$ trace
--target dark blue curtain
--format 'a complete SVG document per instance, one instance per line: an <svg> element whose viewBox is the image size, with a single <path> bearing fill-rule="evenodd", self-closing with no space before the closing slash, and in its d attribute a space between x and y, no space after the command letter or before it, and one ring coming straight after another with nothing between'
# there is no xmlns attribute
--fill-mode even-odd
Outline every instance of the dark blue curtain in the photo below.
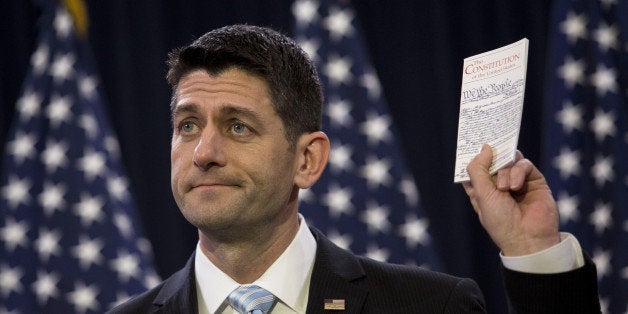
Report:
<svg viewBox="0 0 628 314"><path fill-rule="evenodd" d="M447 272L458 276L471 277L482 286L491 313L505 313L506 306L499 270L498 251L479 224L461 186L452 184L462 63L463 58L527 37L530 41L529 62L523 122L519 146L526 156L538 165L541 154L541 119L550 1L486 0L454 1L433 0L415 1L362 0L353 2L358 19L365 33L371 56L382 83L406 156L422 197L422 203L432 223L430 231ZM169 181L169 148L170 134L169 107L170 91L164 79L166 54L172 48L183 45L212 28L234 23L244 23L271 26L289 35L292 31L291 1L214 1L200 0L156 1L140 0L87 1L90 18L90 41L96 57L112 124L119 137L123 158L146 232L153 245L158 271L165 278L182 266L196 244L196 230L182 218L171 196ZM0 34L2 42L0 53L0 143L4 143L7 130L36 39L36 23L40 13L28 0L4 0L0 5Z"/></svg>

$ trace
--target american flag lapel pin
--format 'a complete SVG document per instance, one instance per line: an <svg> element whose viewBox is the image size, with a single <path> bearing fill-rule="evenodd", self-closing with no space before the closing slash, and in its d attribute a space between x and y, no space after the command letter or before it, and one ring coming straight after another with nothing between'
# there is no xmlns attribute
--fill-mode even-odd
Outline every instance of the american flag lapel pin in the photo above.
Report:
<svg viewBox="0 0 628 314"><path fill-rule="evenodd" d="M327 310L345 310L345 300L343 299L325 299L324 302L324 309Z"/></svg>

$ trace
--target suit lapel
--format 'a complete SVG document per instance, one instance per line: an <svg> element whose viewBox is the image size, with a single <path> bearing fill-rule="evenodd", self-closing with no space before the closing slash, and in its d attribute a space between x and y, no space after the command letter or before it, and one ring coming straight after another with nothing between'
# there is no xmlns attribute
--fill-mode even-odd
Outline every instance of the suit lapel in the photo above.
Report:
<svg viewBox="0 0 628 314"><path fill-rule="evenodd" d="M164 286L153 302L155 313L166 313L197 312L198 308L197 303L196 284L194 274L194 254L188 259L188 260L184 268L183 268L173 275L165 282Z"/></svg>
<svg viewBox="0 0 628 314"><path fill-rule="evenodd" d="M358 283L366 276L361 265L354 255L338 247L322 235L322 233L314 228L310 228L317 242L317 251L310 284L307 311L307 313L323 313L327 312L331 313L339 311L324 311L325 299L345 300L345 311L341 313L360 313L369 290Z"/></svg>

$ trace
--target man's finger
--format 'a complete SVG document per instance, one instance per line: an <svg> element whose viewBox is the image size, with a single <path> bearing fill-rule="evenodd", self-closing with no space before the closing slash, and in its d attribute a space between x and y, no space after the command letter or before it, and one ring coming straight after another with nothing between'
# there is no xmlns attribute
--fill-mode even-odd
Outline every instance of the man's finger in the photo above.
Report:
<svg viewBox="0 0 628 314"><path fill-rule="evenodd" d="M514 166L510 169L510 189L515 191L521 189L528 178L528 177L533 170L535 166L529 160L524 158L516 162Z"/></svg>
<svg viewBox="0 0 628 314"><path fill-rule="evenodd" d="M497 174L496 185L498 189L502 191L506 191L510 189L511 183L511 173L510 168L504 168L499 170L498 170Z"/></svg>
<svg viewBox="0 0 628 314"><path fill-rule="evenodd" d="M467 171L470 177L474 190L474 192L481 195L490 191L494 189L494 184L489 173L489 169L491 165L493 155L491 147L487 144L484 144L479 154L469 163L467 167Z"/></svg>

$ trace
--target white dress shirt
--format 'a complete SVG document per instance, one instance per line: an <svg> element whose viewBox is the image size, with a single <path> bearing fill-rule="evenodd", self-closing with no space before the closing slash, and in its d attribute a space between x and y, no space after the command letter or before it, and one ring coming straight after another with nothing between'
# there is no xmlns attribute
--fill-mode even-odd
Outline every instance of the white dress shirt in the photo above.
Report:
<svg viewBox="0 0 628 314"><path fill-rule="evenodd" d="M306 313L310 280L316 252L316 242L303 217L299 214L300 227L294 239L282 254L266 271L261 277L252 283L267 290L277 297L277 301L272 310L272 314L297 313ZM238 314L231 306L226 299L229 294L240 285L214 265L202 252L197 243L195 258L195 273L199 314Z"/></svg>
<svg viewBox="0 0 628 314"><path fill-rule="evenodd" d="M585 264L582 250L578 241L574 236L568 233L561 233L561 242L550 248L532 254L515 257L500 255L504 267L516 271L528 273L543 274L560 273L576 269L581 267Z"/></svg>

